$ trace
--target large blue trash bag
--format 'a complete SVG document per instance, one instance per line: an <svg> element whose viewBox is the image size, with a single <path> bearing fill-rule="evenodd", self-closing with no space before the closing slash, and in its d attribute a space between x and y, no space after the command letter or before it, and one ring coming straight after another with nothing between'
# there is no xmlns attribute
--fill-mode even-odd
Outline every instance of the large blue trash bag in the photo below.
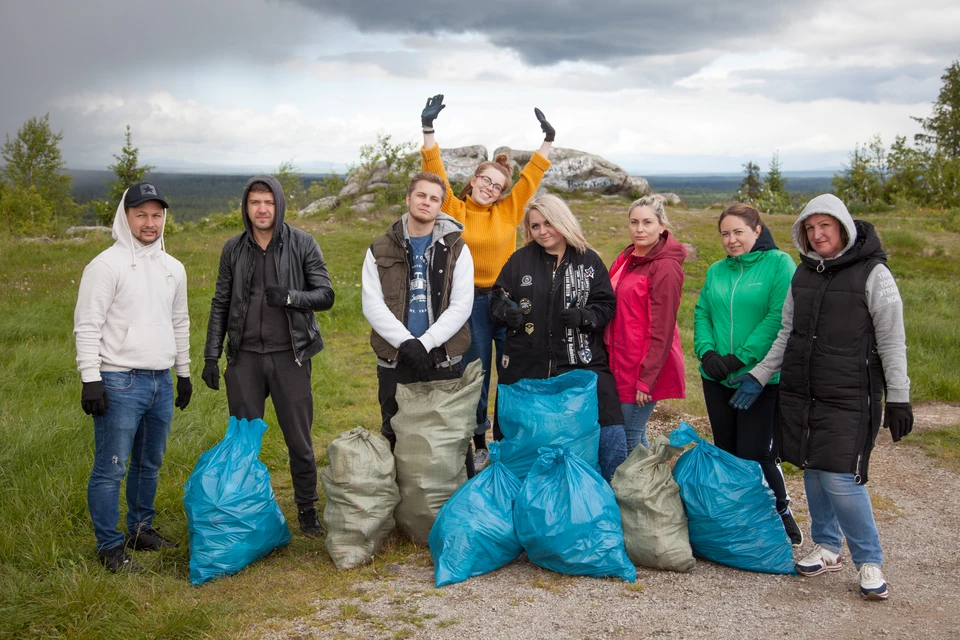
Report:
<svg viewBox="0 0 960 640"><path fill-rule="evenodd" d="M429 535L429 546L435 569L436 586L440 587L493 571L507 565L522 554L523 550L517 538L514 523L514 504L522 484L500 460L499 444L493 441L489 447L490 465L459 488L440 510Z"/></svg>
<svg viewBox="0 0 960 640"><path fill-rule="evenodd" d="M759 463L741 459L700 438L689 424L683 423L670 433L670 446L682 447L692 443L697 445L682 454L676 463L673 471L687 515L690 544L696 555L721 564L752 571L779 574L795 574L791 544L775 507L775 498L764 478Z"/></svg>
<svg viewBox="0 0 960 640"><path fill-rule="evenodd" d="M593 371L577 370L547 379L523 379L511 385L497 385L497 417L503 437L501 441L501 460L522 482L539 456L538 450L543 447L566 447L599 473L598 455L600 428L598 421L597 376Z"/></svg>
<svg viewBox="0 0 960 640"><path fill-rule="evenodd" d="M261 419L248 420L231 417L225 436L216 446L202 454L184 488L184 505L188 521L190 552L190 577L192 584L197 585L221 576L234 574L277 548L289 544L290 534L285 519L276 501L267 468L258 458L267 424Z"/></svg>
<svg viewBox="0 0 960 640"><path fill-rule="evenodd" d="M533 564L562 574L598 577L618 577L628 582L635 582L636 569L629 559L625 548L620 512L613 490L599 474L566 447L560 448L543 448L521 489L514 508L514 518L518 539Z"/></svg>

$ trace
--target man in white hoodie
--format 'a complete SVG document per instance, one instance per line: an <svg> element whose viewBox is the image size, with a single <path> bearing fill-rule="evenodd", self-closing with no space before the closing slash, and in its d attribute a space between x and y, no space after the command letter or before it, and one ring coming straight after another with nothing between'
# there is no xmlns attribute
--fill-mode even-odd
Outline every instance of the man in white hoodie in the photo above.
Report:
<svg viewBox="0 0 960 640"><path fill-rule="evenodd" d="M185 270L181 263L163 251L163 233L167 203L154 185L141 182L129 188L117 208L112 235L116 243L98 255L83 271L75 313L77 361L83 385L81 407L94 420L95 458L88 486L88 506L96 535L98 558L111 572L141 570L124 548L152 551L179 545L160 536L153 527L154 499L174 406L185 409L193 392L189 374L189 324ZM120 484L126 474L127 536L118 530ZM174 403L170 367L176 367L177 397Z"/></svg>

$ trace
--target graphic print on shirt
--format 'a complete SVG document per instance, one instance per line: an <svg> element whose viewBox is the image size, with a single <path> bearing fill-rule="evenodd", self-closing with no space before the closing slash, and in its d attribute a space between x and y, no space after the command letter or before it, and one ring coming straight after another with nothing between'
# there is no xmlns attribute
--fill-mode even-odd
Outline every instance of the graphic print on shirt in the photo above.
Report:
<svg viewBox="0 0 960 640"><path fill-rule="evenodd" d="M414 337L420 338L429 327L429 320L427 310L427 291L426 276L428 267L425 255L432 236L428 235L421 237L410 237L410 244L412 256L407 325L408 329Z"/></svg>
<svg viewBox="0 0 960 640"><path fill-rule="evenodd" d="M593 267L586 267L580 264L573 271L569 267L564 274L564 308L584 308L588 302L591 286L591 281L596 273ZM584 364L589 364L592 360L592 353L588 345L587 336L583 335L579 329L565 328L568 363L573 364L578 360Z"/></svg>

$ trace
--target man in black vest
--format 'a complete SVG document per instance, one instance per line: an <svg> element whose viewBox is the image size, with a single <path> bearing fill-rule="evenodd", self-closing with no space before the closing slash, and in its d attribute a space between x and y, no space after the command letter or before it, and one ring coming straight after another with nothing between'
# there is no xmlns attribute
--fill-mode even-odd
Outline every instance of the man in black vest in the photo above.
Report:
<svg viewBox="0 0 960 640"><path fill-rule="evenodd" d="M281 185L273 176L258 176L248 181L241 204L245 232L228 240L223 247L207 333L203 379L209 388L219 390L218 362L226 335L227 368L224 374L230 415L240 418L263 418L266 396L272 396L279 424L287 445L301 531L308 537L317 537L323 530L314 503L318 500L316 467L311 435L313 412L310 358L324 348L314 312L331 309L335 297L320 249L312 235L284 223L285 201Z"/></svg>
<svg viewBox="0 0 960 640"><path fill-rule="evenodd" d="M462 238L463 225L440 211L447 192L443 179L432 173L420 172L409 184L406 200L408 211L383 235L374 240L367 252L362 271L362 306L364 315L372 327L371 344L378 357L379 398L382 420L381 432L394 447L396 440L390 421L397 411L396 384L459 378L462 374L462 355L471 344L468 324L473 302L473 260Z"/></svg>

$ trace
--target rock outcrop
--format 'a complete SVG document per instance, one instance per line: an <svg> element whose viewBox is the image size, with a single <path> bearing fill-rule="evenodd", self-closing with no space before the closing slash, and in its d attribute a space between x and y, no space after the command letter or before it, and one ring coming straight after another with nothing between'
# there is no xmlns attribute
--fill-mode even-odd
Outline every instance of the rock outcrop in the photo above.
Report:
<svg viewBox="0 0 960 640"><path fill-rule="evenodd" d="M550 152L551 167L544 176L543 184L566 192L581 190L611 195L622 195L627 197L643 195L651 191L648 182L640 177L632 177L621 167L597 155L571 149L554 147ZM513 164L521 167L526 164L533 155L533 151L514 150L508 147L499 147L494 152L494 157L504 152Z"/></svg>

